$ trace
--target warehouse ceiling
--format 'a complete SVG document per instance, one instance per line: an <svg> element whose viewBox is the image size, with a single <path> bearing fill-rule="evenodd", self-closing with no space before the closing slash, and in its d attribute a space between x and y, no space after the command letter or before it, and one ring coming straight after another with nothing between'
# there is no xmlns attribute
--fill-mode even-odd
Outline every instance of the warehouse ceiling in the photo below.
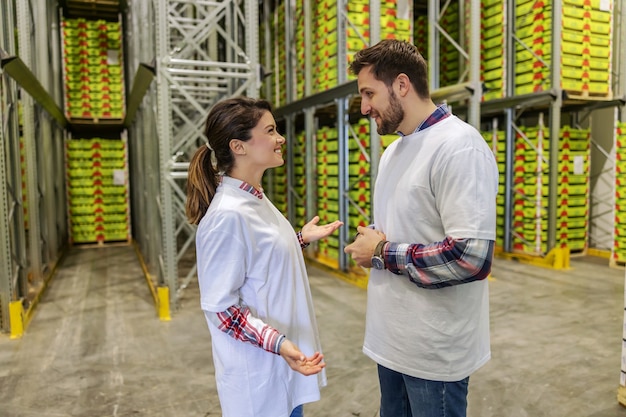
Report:
<svg viewBox="0 0 626 417"><path fill-rule="evenodd" d="M127 7L127 0L59 0L59 4L63 10L64 16L68 18L77 18L81 17L86 18L95 18L109 20L118 20L119 13L123 12Z"/></svg>

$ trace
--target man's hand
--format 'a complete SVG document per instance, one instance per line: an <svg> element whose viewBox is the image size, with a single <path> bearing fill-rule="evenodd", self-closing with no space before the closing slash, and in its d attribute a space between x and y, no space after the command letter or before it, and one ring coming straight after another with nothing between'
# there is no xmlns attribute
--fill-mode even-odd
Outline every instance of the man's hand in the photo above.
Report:
<svg viewBox="0 0 626 417"><path fill-rule="evenodd" d="M306 376L313 375L319 373L326 365L323 361L323 355L316 351L312 356L307 357L300 351L298 347L286 338L281 345L280 350L280 354L292 369Z"/></svg>
<svg viewBox="0 0 626 417"><path fill-rule="evenodd" d="M371 268L371 258L378 243L382 240L386 240L386 235L379 231L367 227L359 226L358 225L357 230L358 233L353 243L350 244L345 247L344 252L351 255L353 260L360 266L366 268Z"/></svg>
<svg viewBox="0 0 626 417"><path fill-rule="evenodd" d="M305 243L311 243L315 241L326 237L330 235L343 225L343 222L337 220L331 223L324 225L317 226L317 224L320 220L319 216L315 216L313 219L303 226L301 231L302 235L302 238Z"/></svg>

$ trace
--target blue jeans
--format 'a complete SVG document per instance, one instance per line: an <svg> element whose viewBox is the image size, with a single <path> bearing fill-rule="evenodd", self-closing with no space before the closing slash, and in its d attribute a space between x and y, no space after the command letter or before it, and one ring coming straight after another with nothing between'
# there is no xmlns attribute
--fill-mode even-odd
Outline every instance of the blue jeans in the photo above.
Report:
<svg viewBox="0 0 626 417"><path fill-rule="evenodd" d="M469 377L457 382L451 382L431 381L413 377L393 371L382 366L378 365L378 370L381 393L380 417L465 417L467 409L467 400Z"/></svg>
<svg viewBox="0 0 626 417"><path fill-rule="evenodd" d="M303 407L304 406L300 405L293 410L290 416L291 417L303 417Z"/></svg>

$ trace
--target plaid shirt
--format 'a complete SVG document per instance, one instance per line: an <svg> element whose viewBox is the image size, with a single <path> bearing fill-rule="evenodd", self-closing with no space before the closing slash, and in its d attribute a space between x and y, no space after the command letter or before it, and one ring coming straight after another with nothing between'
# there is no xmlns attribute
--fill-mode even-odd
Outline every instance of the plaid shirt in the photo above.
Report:
<svg viewBox="0 0 626 417"><path fill-rule="evenodd" d="M210 321L222 331L234 338L238 340L252 344L272 353L279 354L281 346L286 337L276 329L268 325L261 320L251 315L249 308L239 305L234 305L222 312L208 316ZM239 188L248 192L261 200L264 194L262 190L258 190L243 180ZM306 248L309 244L304 242L301 231L297 231L297 237L301 248Z"/></svg>
<svg viewBox="0 0 626 417"><path fill-rule="evenodd" d="M485 279L490 274L494 247L494 241L478 239L455 239L447 236L443 241L426 245L422 244L409 244L389 242L383 247L383 255L386 269L397 275L408 275L409 279L419 287L434 289L449 286ZM419 125L413 133L423 130L452 115L444 103L437 107L435 111Z"/></svg>

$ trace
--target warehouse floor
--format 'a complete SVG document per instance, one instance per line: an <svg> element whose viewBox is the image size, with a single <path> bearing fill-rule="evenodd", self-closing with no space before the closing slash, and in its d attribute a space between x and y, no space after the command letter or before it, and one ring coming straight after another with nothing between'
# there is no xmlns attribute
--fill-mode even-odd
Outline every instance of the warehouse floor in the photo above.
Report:
<svg viewBox="0 0 626 417"><path fill-rule="evenodd" d="M210 339L199 305L196 286L185 289L180 307L169 322L160 322L132 246L72 249L51 282L25 335L16 341L0 334L0 417L120 416L181 417L220 416L211 360ZM570 271L556 271L497 258L491 280L492 360L470 379L469 417L601 417L626 416L626 409L615 400L620 376L624 303L624 269L608 268L606 260L573 257ZM311 282L326 359L329 385L322 393L322 401L304 407L306 417L377 417L378 387L374 364L361 353L366 291L310 266Z"/></svg>

